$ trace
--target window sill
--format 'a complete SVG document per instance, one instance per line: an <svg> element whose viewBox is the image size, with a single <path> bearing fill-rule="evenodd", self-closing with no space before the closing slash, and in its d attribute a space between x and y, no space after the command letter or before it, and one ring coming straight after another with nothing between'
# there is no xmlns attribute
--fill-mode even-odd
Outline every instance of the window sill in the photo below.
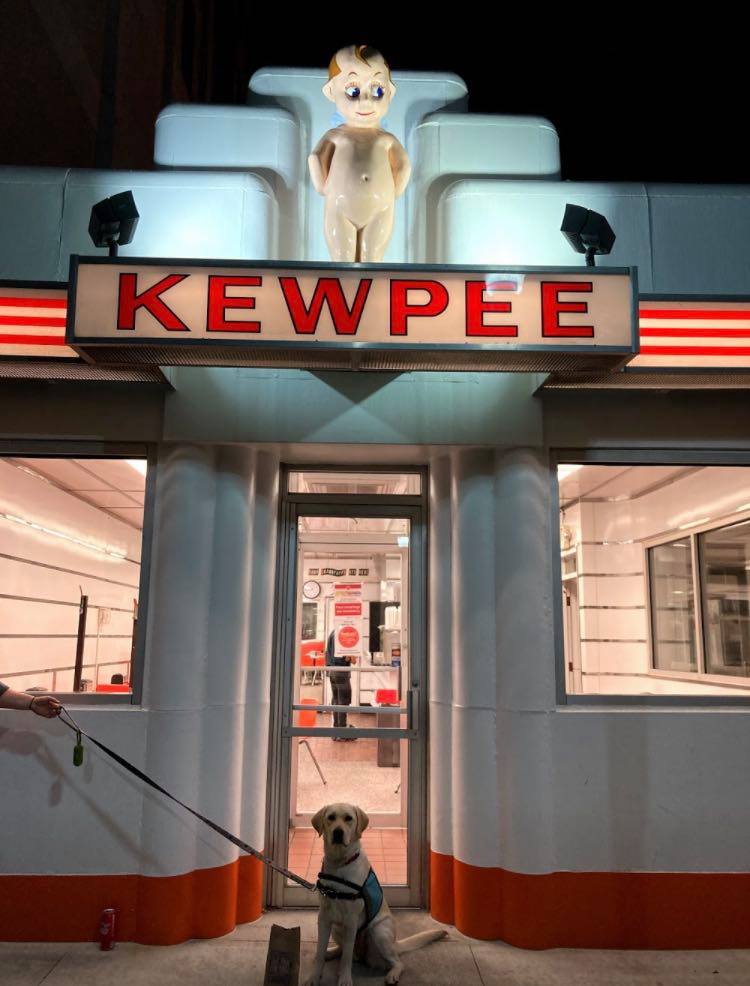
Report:
<svg viewBox="0 0 750 986"><path fill-rule="evenodd" d="M696 672L669 672L653 670L647 674L645 678L676 681L698 685L702 684L716 686L732 688L737 690L750 692L750 678L743 680L738 676L727 676L703 674Z"/></svg>

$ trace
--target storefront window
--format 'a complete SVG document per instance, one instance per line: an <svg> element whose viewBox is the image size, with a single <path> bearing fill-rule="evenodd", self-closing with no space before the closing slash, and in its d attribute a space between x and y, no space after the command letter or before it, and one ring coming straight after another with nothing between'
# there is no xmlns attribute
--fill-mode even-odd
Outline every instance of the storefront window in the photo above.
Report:
<svg viewBox="0 0 750 986"><path fill-rule="evenodd" d="M136 635L147 464L145 459L39 457L35 458L0 458L0 610L3 616L0 637L0 679L15 689L29 691L130 693Z"/></svg>
<svg viewBox="0 0 750 986"><path fill-rule="evenodd" d="M726 466L567 463L558 467L563 627L567 694L656 695L734 695L750 687L750 467Z"/></svg>
<svg viewBox="0 0 750 986"><path fill-rule="evenodd" d="M710 531L698 536L703 617L703 628L707 673L750 677L750 586L748 580L750 573L750 520L724 528Z"/></svg>

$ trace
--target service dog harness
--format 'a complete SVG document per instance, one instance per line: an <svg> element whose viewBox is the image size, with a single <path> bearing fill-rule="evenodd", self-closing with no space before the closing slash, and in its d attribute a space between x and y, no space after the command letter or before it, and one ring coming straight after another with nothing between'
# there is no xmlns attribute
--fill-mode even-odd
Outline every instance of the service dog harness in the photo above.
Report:
<svg viewBox="0 0 750 986"><path fill-rule="evenodd" d="M362 886L340 877L320 871L315 887L323 896L333 900L353 900L361 898L364 902L364 923L358 930L358 936L371 925L381 908L383 901L383 890L375 873L371 867ZM349 890L336 890L325 886L321 883L321 879L335 882L349 888ZM358 852L345 861L344 866L356 860L361 853Z"/></svg>

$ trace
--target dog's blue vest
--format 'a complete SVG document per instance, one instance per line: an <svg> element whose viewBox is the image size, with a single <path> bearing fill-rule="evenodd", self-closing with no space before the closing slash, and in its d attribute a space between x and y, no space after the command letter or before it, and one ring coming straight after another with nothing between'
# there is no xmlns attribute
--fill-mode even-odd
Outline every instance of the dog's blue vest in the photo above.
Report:
<svg viewBox="0 0 750 986"><path fill-rule="evenodd" d="M316 888L322 895L335 900L343 899L350 900L361 898L364 902L364 923L359 930L361 932L367 929L380 910L383 902L383 890L374 871L371 867L363 884L360 886L343 878L321 872L319 873ZM321 878L338 883L350 888L350 891L338 891L321 885Z"/></svg>

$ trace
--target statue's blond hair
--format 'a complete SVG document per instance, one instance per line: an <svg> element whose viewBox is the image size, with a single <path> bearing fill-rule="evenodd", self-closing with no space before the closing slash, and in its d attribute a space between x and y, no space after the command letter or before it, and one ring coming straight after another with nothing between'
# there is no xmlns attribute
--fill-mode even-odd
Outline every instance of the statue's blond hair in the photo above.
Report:
<svg viewBox="0 0 750 986"><path fill-rule="evenodd" d="M390 68L387 62L381 53L373 47L368 45L352 45L355 58L360 61L369 66L369 59L380 58L385 65L390 81ZM328 71L329 82L334 77L342 72L334 54L329 64Z"/></svg>

